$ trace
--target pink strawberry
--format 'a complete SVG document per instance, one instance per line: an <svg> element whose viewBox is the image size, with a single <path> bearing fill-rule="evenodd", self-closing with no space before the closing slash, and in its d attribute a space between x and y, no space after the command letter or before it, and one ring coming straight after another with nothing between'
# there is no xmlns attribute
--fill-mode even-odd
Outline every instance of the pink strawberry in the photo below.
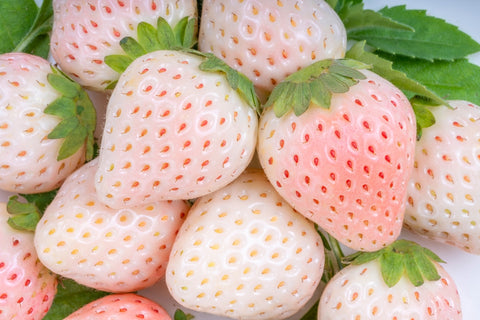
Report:
<svg viewBox="0 0 480 320"><path fill-rule="evenodd" d="M7 53L0 55L0 152L0 189L11 192L26 193L37 193L49 191L57 188L68 175L84 162L85 158L91 157L95 124L95 110L85 91L79 85L68 79L53 68L47 60L33 55L22 53ZM77 108L78 103L82 105L82 110Z"/></svg>
<svg viewBox="0 0 480 320"><path fill-rule="evenodd" d="M129 36L135 37L137 30L137 25L142 22L156 25L160 16L173 27L184 17L196 18L197 14L196 0L169 0L165 1L151 0L63 0L53 0L54 16L51 39L51 54L62 70L83 86L92 90L102 91L113 82L118 79L119 74L104 63L104 56L123 53L119 43L122 38Z"/></svg>
<svg viewBox="0 0 480 320"><path fill-rule="evenodd" d="M99 167L96 178L96 188L100 201L114 208L133 206L160 200L191 199L213 192L233 181L247 167L255 152L257 129L257 114L247 101L255 101L252 85L249 90L244 90L250 82L213 56L194 51L187 52L160 50L136 58L122 74L107 106L106 122L99 157ZM250 92L249 99L243 99ZM231 82L236 84L233 89Z"/></svg>
<svg viewBox="0 0 480 320"><path fill-rule="evenodd" d="M284 319L298 311L310 298L319 284L322 276L324 257L322 241L313 224L295 211L280 197L270 184L261 170L248 169L231 184L213 193L196 200L179 232L171 252L165 279L168 289L177 302L188 308L207 313L227 316L237 319Z"/></svg>
<svg viewBox="0 0 480 320"><path fill-rule="evenodd" d="M164 276L166 265L173 241L188 209L187 204L182 201L164 201L128 209L116 210L104 205L97 199L94 184L94 178L98 161L94 159L69 176L62 186L37 225L35 233L35 244L40 260L52 271L86 286L105 291L120 292L139 290L153 284Z"/></svg>
<svg viewBox="0 0 480 320"><path fill-rule="evenodd" d="M367 70L359 71L349 67L351 60L326 60L311 65L290 76L273 91L259 122L258 156L267 176L278 192L297 210L347 246L356 250L374 251L391 243L399 236L402 226L406 195L406 183L412 171L416 132L415 117L410 103L401 91L381 77Z"/></svg>
<svg viewBox="0 0 480 320"><path fill-rule="evenodd" d="M344 25L334 10L324 0L308 1L286 1L270 0L266 1L254 0L243 1L229 0L203 0L199 38L199 50L207 52L211 52L223 59L232 67L243 73L252 80L260 97L268 95L274 87L290 74L316 61L331 58L344 58L346 48L346 33Z"/></svg>
<svg viewBox="0 0 480 320"><path fill-rule="evenodd" d="M132 320L136 319L153 320L171 320L171 318L163 308L155 302L137 294L131 293L125 293L123 294L114 294L103 297L87 304L65 318L64 320Z"/></svg>
<svg viewBox="0 0 480 320"><path fill-rule="evenodd" d="M355 254L356 260L350 265L344 268L329 281L323 292L319 302L318 311L318 320L371 319L380 319L451 320L462 319L460 298L455 282L440 264L441 260L431 251L405 240L400 240L390 246L372 254Z"/></svg>
<svg viewBox="0 0 480 320"><path fill-rule="evenodd" d="M0 243L2 243L2 249L0 252L0 319L6 319L39 320L43 318L48 311L56 294L57 282L56 276L52 273L38 260L33 241L34 236L32 232L15 230L7 222L9 218L6 203L0 203Z"/></svg>
<svg viewBox="0 0 480 320"><path fill-rule="evenodd" d="M444 106L435 107L430 109L435 118L435 124L422 130L422 135L416 145L414 168L411 178L407 186L408 196L405 219L404 223L406 227L426 237L458 247L470 253L480 254L480 239L476 230L480 224L480 218L478 214L479 207L477 201L480 195L477 183L480 178L480 155L478 147L480 136L480 107L469 102L456 100L449 102L451 108Z"/></svg>

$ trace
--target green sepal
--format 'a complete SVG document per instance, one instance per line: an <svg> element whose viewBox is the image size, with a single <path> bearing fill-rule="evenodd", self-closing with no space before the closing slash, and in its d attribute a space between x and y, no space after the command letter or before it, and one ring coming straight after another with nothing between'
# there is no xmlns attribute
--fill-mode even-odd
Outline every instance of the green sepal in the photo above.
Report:
<svg viewBox="0 0 480 320"><path fill-rule="evenodd" d="M75 116L75 111L76 105L74 99L65 96L61 96L48 105L48 108L47 112L51 114L54 114L62 118L67 118Z"/></svg>
<svg viewBox="0 0 480 320"><path fill-rule="evenodd" d="M183 310L179 309L177 309L174 314L174 320L190 320L195 318L194 316L190 314L186 314Z"/></svg>
<svg viewBox="0 0 480 320"><path fill-rule="evenodd" d="M125 37L120 40L120 45L123 50L126 54L129 57L133 60L147 53L146 49L136 40L132 37Z"/></svg>
<svg viewBox="0 0 480 320"><path fill-rule="evenodd" d="M132 57L125 55L109 55L104 58L105 63L111 68L115 71L119 73L123 73L126 69L133 61L134 60ZM113 86L111 89L115 86L116 82L114 84L113 82L109 84L109 86Z"/></svg>
<svg viewBox="0 0 480 320"><path fill-rule="evenodd" d="M406 259L404 259L406 276L407 276L411 283L415 286L419 286L423 285L424 281L422 273L414 258L415 257L411 254L410 253Z"/></svg>
<svg viewBox="0 0 480 320"><path fill-rule="evenodd" d="M181 43L177 42L174 31L170 26L168 22L163 18L161 17L160 16L157 22L157 27L156 36L158 40L161 44L161 48L165 50L165 49L169 49L174 48L178 46L181 47Z"/></svg>
<svg viewBox="0 0 480 320"><path fill-rule="evenodd" d="M56 99L45 108L44 113L59 117L61 120L55 128L46 136L50 139L64 139L61 145L57 158L58 161L65 159L73 155L81 148L85 145L85 158L87 161L93 158L94 133L96 126L96 110L86 91L79 85L56 68L52 66L52 72L46 77L49 82L62 96Z"/></svg>
<svg viewBox="0 0 480 320"><path fill-rule="evenodd" d="M429 281L435 281L440 279L440 276L437 270L434 265L430 259L430 257L425 255L423 251L422 252L414 251L412 254L413 258L421 273L424 278Z"/></svg>
<svg viewBox="0 0 480 320"><path fill-rule="evenodd" d="M356 69L360 69L369 68L369 65L358 61L354 61L350 59L328 59L315 62L308 66L297 71L286 78L274 88L267 101L264 106L264 108L272 106L276 116L280 117L292 110L298 117L302 114L312 105L329 109L331 98L332 93L343 93L348 91L351 86L355 85L358 81L366 78L364 74Z"/></svg>
<svg viewBox="0 0 480 320"><path fill-rule="evenodd" d="M82 89L79 84L65 77L64 74L58 73L51 73L46 76L48 81L51 86L65 97L69 98L73 98L77 97L79 93Z"/></svg>
<svg viewBox="0 0 480 320"><path fill-rule="evenodd" d="M343 259L344 263L350 263L353 265L360 265L372 261L379 261L382 277L388 287L394 287L402 277L406 277L414 286L421 286L426 281L436 281L440 279L440 276L434 262L445 263L434 252L427 248L423 247L412 241L401 239L386 247L374 252L357 252Z"/></svg>
<svg viewBox="0 0 480 320"><path fill-rule="evenodd" d="M189 19L188 17L184 17L176 24L173 30L175 35L176 42L180 44L184 48L193 48L197 42L196 36L196 31L197 23L196 19Z"/></svg>
<svg viewBox="0 0 480 320"><path fill-rule="evenodd" d="M199 65L199 69L203 71L223 73L232 89L233 89L259 114L260 112L260 103L255 91L253 83L243 74L232 68L222 60L211 53L202 52L192 49L183 49L183 51L203 57L204 61Z"/></svg>
<svg viewBox="0 0 480 320"><path fill-rule="evenodd" d="M42 214L35 204L26 202L22 202L18 201L18 197L19 196L15 195L10 197L7 203L7 212L11 215L6 222L13 228L17 230L30 231L35 231L36 226L41 217Z"/></svg>
<svg viewBox="0 0 480 320"><path fill-rule="evenodd" d="M162 17L158 17L156 28L147 22L140 22L137 26L137 39L130 37L125 37L120 40L120 45L125 54L123 55L109 55L104 58L104 62L115 71L122 74L128 66L137 58L145 54L159 50L176 50L184 48L192 48L196 42L195 36L196 28L196 19L187 17L183 18L172 28L168 22ZM110 83L108 89L113 89L116 83Z"/></svg>
<svg viewBox="0 0 480 320"><path fill-rule="evenodd" d="M383 278L388 287L392 287L402 278L405 267L404 261L405 257L402 255L392 254L387 251L381 255L379 260L380 262L382 278Z"/></svg>
<svg viewBox="0 0 480 320"><path fill-rule="evenodd" d="M138 23L137 29L138 43L140 44L144 51L149 52L157 51L162 49L157 37L157 29L153 26L145 22Z"/></svg>
<svg viewBox="0 0 480 320"><path fill-rule="evenodd" d="M430 100L423 97L415 96L409 100L414 111L416 120L417 128L417 140L421 139L422 133L424 128L427 128L435 124L436 120L434 114L430 111L430 107L439 105Z"/></svg>
<svg viewBox="0 0 480 320"><path fill-rule="evenodd" d="M330 105L331 101L331 93L325 86L321 81L310 82L311 100L311 102L316 105L320 106L320 107L328 109Z"/></svg>

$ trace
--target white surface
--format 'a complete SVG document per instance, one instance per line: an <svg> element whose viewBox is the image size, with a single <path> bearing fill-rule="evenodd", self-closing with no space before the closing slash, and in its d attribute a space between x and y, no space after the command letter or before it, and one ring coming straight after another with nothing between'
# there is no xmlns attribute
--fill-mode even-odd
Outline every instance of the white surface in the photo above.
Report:
<svg viewBox="0 0 480 320"><path fill-rule="evenodd" d="M445 265L446 270L452 275L457 285L461 297L464 320L474 320L479 319L478 311L480 310L477 302L480 297L479 289L480 285L480 257L466 253L456 248L422 239L405 231L401 236L415 241L431 249L447 262ZM366 8L379 9L386 5L391 6L402 4L406 4L408 8L415 9L427 9L428 14L445 19L447 21L460 27L461 30L471 35L476 41L480 42L480 21L478 17L480 10L480 1L476 0L458 0L454 1L448 0L365 0ZM159 302L172 316L176 308L180 308L170 296L163 281L158 284L140 293ZM195 320L211 320L228 319L209 315L203 315L192 312L195 316ZM480 54L476 54L469 58L471 61L480 65ZM8 194L0 191L0 201L7 201ZM290 318L293 319L300 319L301 315ZM183 308L186 313L190 311Z"/></svg>

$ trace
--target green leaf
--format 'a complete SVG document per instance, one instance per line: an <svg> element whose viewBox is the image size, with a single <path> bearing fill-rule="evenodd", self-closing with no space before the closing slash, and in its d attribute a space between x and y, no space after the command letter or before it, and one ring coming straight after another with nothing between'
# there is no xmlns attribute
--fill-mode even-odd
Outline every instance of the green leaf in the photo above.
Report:
<svg viewBox="0 0 480 320"><path fill-rule="evenodd" d="M31 231L35 231L36 226L41 217L42 214L35 204L27 202L22 202L18 201L18 196L14 196L10 197L7 203L7 212L11 215L6 222L13 228L19 230Z"/></svg>
<svg viewBox="0 0 480 320"><path fill-rule="evenodd" d="M461 31L455 26L446 22L439 18L427 15L425 10L408 10L405 5L391 7L386 7L378 12L396 21L412 27L415 31L396 30L392 29L360 30L349 32L349 39L366 40L369 45L379 50L393 54L402 55L415 58L419 58L432 61L436 59L447 60L451 61L455 59L463 58L473 53L480 51L480 44L475 41L468 35Z"/></svg>
<svg viewBox="0 0 480 320"><path fill-rule="evenodd" d="M52 73L47 76L49 82L62 96L54 101L45 108L44 113L56 116L62 120L59 123L48 135L48 139L64 139L61 145L57 159L58 161L68 158L85 145L85 158L87 161L92 159L93 155L94 134L96 126L96 110L86 91L56 68L52 67Z"/></svg>
<svg viewBox="0 0 480 320"><path fill-rule="evenodd" d="M428 89L444 99L453 100L466 100L475 104L480 105L480 91L477 89L480 88L480 66L471 63L466 59L461 59L453 61L439 61L431 62L403 57L387 55L389 56L384 56L393 62L393 68L406 74L408 78L423 84Z"/></svg>
<svg viewBox="0 0 480 320"><path fill-rule="evenodd" d="M347 52L345 57L357 60L365 63L371 65L372 69L371 70L389 81L403 91L408 96L419 95L432 100L436 104L443 104L448 105L448 103L435 93L430 90L420 81L416 81L403 72L400 67L399 71L397 67L391 60L384 57L381 57L371 52L365 51L365 41L355 43ZM421 60L423 64L426 61Z"/></svg>
<svg viewBox="0 0 480 320"><path fill-rule="evenodd" d="M75 281L65 278L60 278L56 294L51 307L43 320L62 320L72 313L86 304L109 294L111 293L101 291L86 287L75 282Z"/></svg>
<svg viewBox="0 0 480 320"><path fill-rule="evenodd" d="M346 4L339 10L339 15L346 28L348 38L356 39L355 37L356 33L373 34L380 32L383 30L396 30L413 32L414 30L411 26L394 20L386 16L379 12L368 9L364 9L363 3L359 2L360 3Z"/></svg>
<svg viewBox="0 0 480 320"><path fill-rule="evenodd" d="M36 17L39 10L34 0L16 0L14 1L0 1L0 53L5 53L14 51L18 44L22 42L23 38L26 37L33 25Z"/></svg>
<svg viewBox="0 0 480 320"><path fill-rule="evenodd" d="M425 99L421 97L416 96L412 98L411 97L410 102L413 108L415 114L417 126L417 141L421 137L423 129L432 126L436 121L434 115L430 110L430 106L431 107L435 105L432 100Z"/></svg>
<svg viewBox="0 0 480 320"><path fill-rule="evenodd" d="M29 31L21 41L15 47L14 51L19 52L24 52L38 55L46 59L48 58L50 38L49 34L52 28L53 22L53 13L52 0L43 0L34 22Z"/></svg>

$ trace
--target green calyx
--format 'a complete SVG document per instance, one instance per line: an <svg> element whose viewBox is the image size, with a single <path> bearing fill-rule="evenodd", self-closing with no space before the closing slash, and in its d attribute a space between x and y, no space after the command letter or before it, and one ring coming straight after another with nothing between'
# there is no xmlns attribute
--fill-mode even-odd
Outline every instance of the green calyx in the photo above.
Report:
<svg viewBox="0 0 480 320"><path fill-rule="evenodd" d="M159 50L173 50L183 48L192 48L196 43L196 19L187 17L182 18L173 28L168 23L163 17L159 17L157 23L156 27L148 23L144 22L139 23L137 27L137 39L130 37L126 37L120 40L120 45L125 53L125 55L110 55L105 57L105 63L116 72L121 73L137 58L147 53ZM113 89L116 82L109 85L107 89Z"/></svg>
<svg viewBox="0 0 480 320"><path fill-rule="evenodd" d="M52 66L52 73L48 74L47 79L51 86L61 94L61 96L48 105L44 112L46 114L53 115L58 117L62 120L48 135L48 139L64 139L59 151L57 158L58 162L71 156L84 146L86 146L85 157L87 161L93 159L94 149L94 133L96 125L96 110L86 91L77 83L69 78L58 69Z"/></svg>
<svg viewBox="0 0 480 320"><path fill-rule="evenodd" d="M235 90L259 115L260 113L260 103L255 91L254 86L251 80L243 74L232 68L221 59L210 53L202 52L192 49L183 49L182 51L202 57L205 60L198 66L201 71L222 73L225 76L231 88Z"/></svg>
<svg viewBox="0 0 480 320"><path fill-rule="evenodd" d="M226 78L230 86L239 93L242 98L259 114L260 112L260 103L254 89L253 83L244 75L229 66L221 59L210 53L204 53L192 48L196 43L195 33L196 23L195 19L186 17L181 20L172 28L164 18L160 17L157 23L157 28L147 23L142 22L138 25L137 32L138 41L131 37L126 37L121 40L120 44L126 55L110 55L105 57L105 63L117 72L122 73L137 58L147 53L162 50L175 50L199 56L205 60L198 66L202 71L222 73ZM116 84L116 81L107 87L107 89L113 89Z"/></svg>
<svg viewBox="0 0 480 320"><path fill-rule="evenodd" d="M36 194L24 194L20 195L27 201L19 201L17 195L11 196L7 203L7 211L10 215L7 222L13 229L25 231L35 231L36 226L46 208L56 195L57 190L52 190L54 191Z"/></svg>
<svg viewBox="0 0 480 320"><path fill-rule="evenodd" d="M425 280L432 281L438 281L440 277L434 262L445 263L434 252L411 241L401 239L396 241L392 244L384 248L374 252L358 252L344 258L344 262L356 265L360 265L373 260L378 260L380 264L382 276L388 287L393 287L405 275L414 286L418 287L424 284Z"/></svg>
<svg viewBox="0 0 480 320"><path fill-rule="evenodd" d="M276 116L280 117L292 110L298 116L302 114L312 105L328 109L330 107L331 99L333 93L344 93L348 91L350 87L358 83L358 81L366 78L365 75L357 70L362 69L369 68L369 65L363 63L352 59L329 59L318 61L297 71L286 78L274 88L267 101L265 107L272 106Z"/></svg>

